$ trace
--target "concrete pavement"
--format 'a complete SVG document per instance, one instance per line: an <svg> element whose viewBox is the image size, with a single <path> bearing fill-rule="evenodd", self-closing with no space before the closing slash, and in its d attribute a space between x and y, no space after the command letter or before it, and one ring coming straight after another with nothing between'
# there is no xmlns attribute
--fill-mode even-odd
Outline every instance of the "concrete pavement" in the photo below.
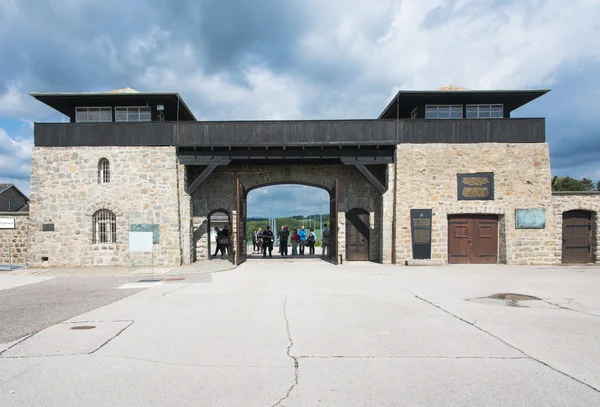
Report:
<svg viewBox="0 0 600 407"><path fill-rule="evenodd" d="M366 406L475 406L600 406L600 269L593 267L523 267L489 266L403 267L351 262L338 267L318 260L271 261L252 260L235 270L159 283L153 287L52 326L0 350L0 406L128 405L133 406L201 405L210 406ZM541 300L516 302L485 299L491 294L508 292L538 296ZM0 291L0 296L24 287ZM82 330L70 329L77 326L94 327ZM43 281L26 287L40 287Z"/></svg>

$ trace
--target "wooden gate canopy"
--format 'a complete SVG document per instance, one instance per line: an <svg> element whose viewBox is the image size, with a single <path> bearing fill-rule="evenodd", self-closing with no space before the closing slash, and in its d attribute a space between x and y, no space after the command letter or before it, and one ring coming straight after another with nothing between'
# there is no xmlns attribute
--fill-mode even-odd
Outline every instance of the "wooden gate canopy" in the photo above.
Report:
<svg viewBox="0 0 600 407"><path fill-rule="evenodd" d="M211 147L179 147L178 152L180 163L187 165L219 165L253 163L260 163L265 162L271 164L284 163L288 164L295 163L343 164L352 165L387 164L394 162L395 145L359 146L361 145L347 146L324 146L290 147L283 146L269 147L231 147L227 148Z"/></svg>
<svg viewBox="0 0 600 407"><path fill-rule="evenodd" d="M396 120L344 120L288 121L222 122L197 122L99 123L35 123L34 140L36 146L55 147L86 146L166 146L189 147L212 147L341 146L371 146L408 143L540 143L545 142L545 119L519 119L511 119L444 120L418 119Z"/></svg>

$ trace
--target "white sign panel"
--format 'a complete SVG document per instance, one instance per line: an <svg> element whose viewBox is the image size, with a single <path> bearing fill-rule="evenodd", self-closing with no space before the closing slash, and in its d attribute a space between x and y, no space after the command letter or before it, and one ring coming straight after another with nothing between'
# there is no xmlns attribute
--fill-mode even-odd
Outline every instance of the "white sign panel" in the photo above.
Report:
<svg viewBox="0 0 600 407"><path fill-rule="evenodd" d="M15 229L15 219L11 217L4 217L0 218L0 229Z"/></svg>
<svg viewBox="0 0 600 407"><path fill-rule="evenodd" d="M153 252L153 232L129 232L129 252Z"/></svg>

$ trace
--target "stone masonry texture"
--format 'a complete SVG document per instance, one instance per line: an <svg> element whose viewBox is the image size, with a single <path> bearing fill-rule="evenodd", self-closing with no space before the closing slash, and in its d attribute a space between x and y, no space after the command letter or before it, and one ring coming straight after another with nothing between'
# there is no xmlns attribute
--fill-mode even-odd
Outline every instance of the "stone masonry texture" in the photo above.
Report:
<svg viewBox="0 0 600 407"><path fill-rule="evenodd" d="M92 147L44 148L36 147L33 151L32 164L29 245L28 264L36 266L151 265L180 265L182 258L179 211L179 170L175 147ZM159 224L159 242L154 245L152 257L149 253L130 253L128 249L129 227L133 223ZM94 244L92 238L94 212L106 208L116 215L116 244ZM98 163L103 157L110 161L110 183L98 183ZM56 229L52 232L42 232L43 223L52 223Z"/></svg>
<svg viewBox="0 0 600 407"><path fill-rule="evenodd" d="M412 258L410 219L410 209L433 208L432 231L432 259L448 262L448 216L455 214L494 214L499 216L499 262L510 264L551 264L557 262L555 226L553 219L549 151L546 143L520 144L481 143L477 144L399 144L396 155L395 256L397 264ZM493 172L495 181L495 200L459 201L457 195L457 173ZM515 212L516 208L546 208L546 229L515 229Z"/></svg>
<svg viewBox="0 0 600 407"><path fill-rule="evenodd" d="M432 259L448 263L448 216L456 214L497 214L499 221L498 263L511 264L556 264L562 261L562 216L565 211L582 210L591 212L593 221L593 260L598 262L600 243L597 237L600 206L600 194L588 193L552 194L548 144L479 143L475 144L402 144L397 146L395 163L370 169L388 188L382 197L353 165L231 165L217 167L191 196L185 190L206 167L179 165L175 147L35 147L33 151L30 214L15 213L17 228L13 231L0 230L0 262L7 262L7 244L11 241L13 261L34 266L75 266L116 265L123 266L178 265L208 258L208 216L215 211L229 214L232 243L244 232L237 230L236 180L240 181L246 193L264 186L280 184L303 184L331 191L333 183L338 180L338 254L346 262L346 212L359 207L370 213L369 261L403 264L412 258L410 209L432 209ZM459 201L457 194L457 174L494 172L494 200ZM154 253L129 253L129 224L159 224L159 243L154 245ZM93 214L101 208L116 214L116 244L93 244ZM545 208L546 222L544 229L515 229L515 209ZM103 157L110 161L110 183L98 183L98 163ZM54 231L42 231L42 224L54 224Z"/></svg>
<svg viewBox="0 0 600 407"><path fill-rule="evenodd" d="M10 249L10 262L17 264L25 264L26 262L28 240L29 212L0 212L0 218L14 218L15 224L15 229L0 229L0 263L9 263L9 247Z"/></svg>

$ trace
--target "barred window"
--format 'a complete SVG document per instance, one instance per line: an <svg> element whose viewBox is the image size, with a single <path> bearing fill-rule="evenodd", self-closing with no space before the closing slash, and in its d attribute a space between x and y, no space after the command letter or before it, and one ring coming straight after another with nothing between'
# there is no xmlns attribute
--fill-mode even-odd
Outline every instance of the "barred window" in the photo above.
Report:
<svg viewBox="0 0 600 407"><path fill-rule="evenodd" d="M105 158L103 158L99 161L98 166L98 183L102 184L105 183L110 183L110 165L109 161Z"/></svg>
<svg viewBox="0 0 600 407"><path fill-rule="evenodd" d="M93 243L116 243L116 217L114 213L105 209L100 209L93 216Z"/></svg>

